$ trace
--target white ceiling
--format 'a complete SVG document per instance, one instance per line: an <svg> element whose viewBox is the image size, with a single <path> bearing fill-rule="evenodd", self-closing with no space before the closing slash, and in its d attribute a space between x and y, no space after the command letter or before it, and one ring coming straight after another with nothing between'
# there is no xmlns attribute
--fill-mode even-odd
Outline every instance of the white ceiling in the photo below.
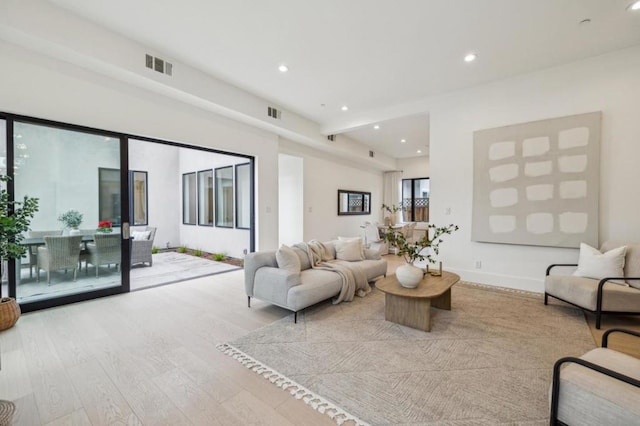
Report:
<svg viewBox="0 0 640 426"><path fill-rule="evenodd" d="M54 3L178 60L271 101L317 122L324 128L351 130L350 117L361 117L427 97L562 64L634 45L640 43L640 11L628 12L626 8L632 0L344 0L183 0L179 2L151 0L49 0ZM388 148L406 134L424 138L424 121L410 116L399 123L383 122L386 131L375 133L361 126L349 134L378 150L399 158L410 155L409 148ZM474 63L465 63L462 57L471 50L479 55ZM281 62L287 64L291 70L284 75L276 69ZM428 135L417 146L428 145ZM342 105L350 106L347 112L339 110ZM591 19L589 24L578 24L585 19Z"/></svg>

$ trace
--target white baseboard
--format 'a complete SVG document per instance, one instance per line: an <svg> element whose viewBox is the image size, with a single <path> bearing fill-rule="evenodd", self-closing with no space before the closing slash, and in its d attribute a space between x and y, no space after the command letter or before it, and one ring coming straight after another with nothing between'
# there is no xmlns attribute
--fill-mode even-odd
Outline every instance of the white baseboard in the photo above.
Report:
<svg viewBox="0 0 640 426"><path fill-rule="evenodd" d="M447 271L455 273L459 275L463 281L466 281L495 286L540 293L544 293L544 276L542 276L538 279L485 272L481 272L474 270L469 270L453 268L446 268Z"/></svg>

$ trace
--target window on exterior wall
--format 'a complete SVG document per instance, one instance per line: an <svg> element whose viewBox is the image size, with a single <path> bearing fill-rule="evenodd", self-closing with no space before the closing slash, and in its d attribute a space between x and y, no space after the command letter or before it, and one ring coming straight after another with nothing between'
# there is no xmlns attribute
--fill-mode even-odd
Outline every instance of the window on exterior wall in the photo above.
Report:
<svg viewBox="0 0 640 426"><path fill-rule="evenodd" d="M204 226L213 226L213 218L214 214L213 203L213 171L211 170L198 171L198 224Z"/></svg>
<svg viewBox="0 0 640 426"><path fill-rule="evenodd" d="M233 185L233 166L229 166L227 167L219 168L215 169L215 190L216 204L215 225L218 227L227 227L232 228L234 225L234 204L233 200L234 196Z"/></svg>
<svg viewBox="0 0 640 426"><path fill-rule="evenodd" d="M143 171L130 171L130 178L131 186L130 195L131 199L130 203L131 213L130 215L134 226L147 225L148 223L148 204L147 181L147 172Z"/></svg>
<svg viewBox="0 0 640 426"><path fill-rule="evenodd" d="M183 174L183 181L182 185L183 193L183 224L195 225L196 223L197 210L196 187L196 172Z"/></svg>
<svg viewBox="0 0 640 426"><path fill-rule="evenodd" d="M250 162L245 164L240 164L235 166L236 196L236 228L245 229L249 229L250 227L251 176Z"/></svg>
<svg viewBox="0 0 640 426"><path fill-rule="evenodd" d="M416 178L414 179L402 179L402 195L403 221L408 222L429 222L429 197L430 191L429 178Z"/></svg>

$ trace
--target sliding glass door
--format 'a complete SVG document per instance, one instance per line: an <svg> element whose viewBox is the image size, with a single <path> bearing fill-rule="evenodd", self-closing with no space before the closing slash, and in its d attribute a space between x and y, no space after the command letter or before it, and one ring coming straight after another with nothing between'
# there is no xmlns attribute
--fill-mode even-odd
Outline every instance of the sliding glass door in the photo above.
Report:
<svg viewBox="0 0 640 426"><path fill-rule="evenodd" d="M12 273L15 282L9 282L9 293L16 298L24 310L49 306L126 291L122 284L128 282L128 262L123 254L128 251L122 230L128 219L128 184L126 174L121 173L123 160L121 153L125 141L113 135L71 126L62 127L44 122L11 120L12 135L8 135L9 161L8 173L13 175L13 192L15 200L21 200L26 196L38 198L39 207L22 242L27 253L15 263Z"/></svg>

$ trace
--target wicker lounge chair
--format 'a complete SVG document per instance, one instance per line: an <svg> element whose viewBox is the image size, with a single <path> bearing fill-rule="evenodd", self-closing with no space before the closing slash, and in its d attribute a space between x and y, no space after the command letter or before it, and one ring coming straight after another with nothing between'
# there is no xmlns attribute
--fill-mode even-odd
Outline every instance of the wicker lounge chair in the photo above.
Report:
<svg viewBox="0 0 640 426"><path fill-rule="evenodd" d="M27 235L29 239L30 238L42 238L46 236L58 236L62 235L63 230L52 230L50 231L29 231ZM37 259L38 245L33 246L29 247L29 259L30 279L33 275L33 268L37 266Z"/></svg>
<svg viewBox="0 0 640 426"><path fill-rule="evenodd" d="M134 238L132 241L131 252L131 266L138 263L148 263L151 267L153 262L152 255L153 244L157 228L153 227L147 227L143 229L139 228L132 230L132 236L138 232L149 232L149 236L148 239L138 239Z"/></svg>

